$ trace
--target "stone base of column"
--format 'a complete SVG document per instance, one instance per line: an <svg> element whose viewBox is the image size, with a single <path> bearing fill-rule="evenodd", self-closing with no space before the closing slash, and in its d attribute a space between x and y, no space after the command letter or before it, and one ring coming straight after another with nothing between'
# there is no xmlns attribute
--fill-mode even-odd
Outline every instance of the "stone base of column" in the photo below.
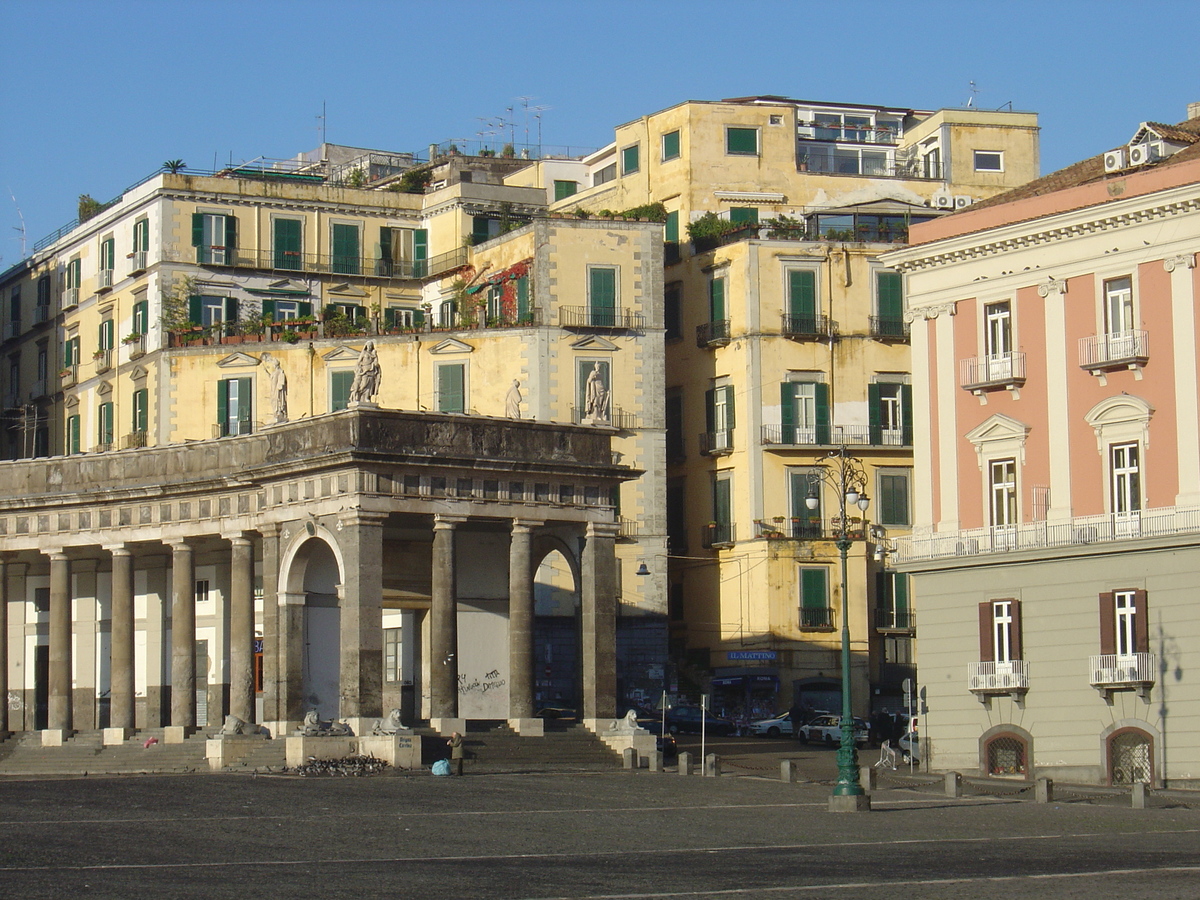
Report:
<svg viewBox="0 0 1200 900"><path fill-rule="evenodd" d="M211 770L218 771L237 762L269 738L264 735L218 735L206 741L206 757Z"/></svg>
<svg viewBox="0 0 1200 900"><path fill-rule="evenodd" d="M837 813L846 812L867 812L871 810L871 800L868 794L860 795L834 795L829 798L828 811Z"/></svg>
<svg viewBox="0 0 1200 900"><path fill-rule="evenodd" d="M112 746L124 744L135 733L135 729L130 728L112 727L102 728L102 740L103 746Z"/></svg>
<svg viewBox="0 0 1200 900"><path fill-rule="evenodd" d="M371 734L376 724L380 721L380 717L359 717L349 717L334 721L340 721L349 726L353 735L367 735Z"/></svg>
<svg viewBox="0 0 1200 900"><path fill-rule="evenodd" d="M164 733L163 744L180 744L185 742L190 734L196 733L197 729L193 726L167 726L163 728Z"/></svg>
<svg viewBox="0 0 1200 900"><path fill-rule="evenodd" d="M507 720L509 727L513 729L516 733L522 736L544 736L544 720L540 718L511 718Z"/></svg>
<svg viewBox="0 0 1200 900"><path fill-rule="evenodd" d="M467 721L465 718L451 717L430 718L430 727L435 731L444 736L449 736L456 731L464 735L467 731Z"/></svg>
<svg viewBox="0 0 1200 900"><path fill-rule="evenodd" d="M43 729L41 732L41 743L43 747L61 747L72 735L73 731L69 729Z"/></svg>

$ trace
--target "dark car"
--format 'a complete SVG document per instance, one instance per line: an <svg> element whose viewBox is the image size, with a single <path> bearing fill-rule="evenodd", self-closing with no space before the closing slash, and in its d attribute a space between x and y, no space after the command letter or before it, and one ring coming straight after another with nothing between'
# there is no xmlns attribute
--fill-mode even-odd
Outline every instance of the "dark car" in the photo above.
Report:
<svg viewBox="0 0 1200 900"><path fill-rule="evenodd" d="M575 709L562 707L544 707L537 710L534 715L545 720L552 720L575 719L577 714Z"/></svg>
<svg viewBox="0 0 1200 900"><path fill-rule="evenodd" d="M736 726L729 720L715 715L696 706L677 706L668 710L666 718L667 729L670 734L687 733L700 734L702 721L706 733L716 735L732 735L736 730Z"/></svg>

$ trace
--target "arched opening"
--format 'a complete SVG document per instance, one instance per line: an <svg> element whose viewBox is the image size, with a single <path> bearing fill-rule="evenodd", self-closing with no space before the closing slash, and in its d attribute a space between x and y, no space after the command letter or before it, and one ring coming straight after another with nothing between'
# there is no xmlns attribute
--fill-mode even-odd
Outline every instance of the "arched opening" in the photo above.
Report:
<svg viewBox="0 0 1200 900"><path fill-rule="evenodd" d="M984 774L991 776L1029 778L1029 744L1026 738L1011 731L1001 731L983 737L982 753L984 764Z"/></svg>
<svg viewBox="0 0 1200 900"><path fill-rule="evenodd" d="M341 626L337 587L341 582L338 561L330 545L319 538L309 538L294 552L286 581L290 593L302 593L304 597L302 664L302 703L305 711L315 709L321 719L334 719L340 716L340 632Z"/></svg>
<svg viewBox="0 0 1200 900"><path fill-rule="evenodd" d="M580 710L582 701L582 678L581 595L577 564L565 547L555 542L539 543L535 550L534 560L541 556L534 577L534 711L547 708Z"/></svg>
<svg viewBox="0 0 1200 900"><path fill-rule="evenodd" d="M1154 784L1153 752L1153 737L1143 730L1136 728L1123 728L1112 733L1107 739L1108 777L1109 783L1115 785Z"/></svg>

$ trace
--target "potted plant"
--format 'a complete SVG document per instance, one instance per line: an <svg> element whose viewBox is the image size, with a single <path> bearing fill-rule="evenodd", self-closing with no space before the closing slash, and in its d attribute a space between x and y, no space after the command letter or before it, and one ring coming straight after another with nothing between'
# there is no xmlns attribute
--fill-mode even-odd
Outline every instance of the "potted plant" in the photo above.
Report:
<svg viewBox="0 0 1200 900"><path fill-rule="evenodd" d="M132 332L122 339L122 343L126 345L137 343L142 340L143 336L140 332Z"/></svg>

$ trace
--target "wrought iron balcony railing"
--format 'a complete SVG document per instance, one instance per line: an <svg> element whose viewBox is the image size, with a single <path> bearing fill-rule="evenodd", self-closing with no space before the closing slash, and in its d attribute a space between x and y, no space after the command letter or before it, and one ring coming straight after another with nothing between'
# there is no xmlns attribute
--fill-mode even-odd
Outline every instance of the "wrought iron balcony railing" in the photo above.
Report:
<svg viewBox="0 0 1200 900"><path fill-rule="evenodd" d="M696 338L697 346L701 348L727 345L730 341L730 320L724 319L701 324L696 330Z"/></svg>
<svg viewBox="0 0 1200 900"><path fill-rule="evenodd" d="M827 338L835 332L835 326L829 318L823 315L807 314L796 315L792 314L784 314L781 318L781 331L787 337L798 340L817 340Z"/></svg>
<svg viewBox="0 0 1200 900"><path fill-rule="evenodd" d="M871 316L869 324L871 336L877 340L886 341L908 341L910 337L910 323L905 321L902 317L882 316Z"/></svg>
<svg viewBox="0 0 1200 900"><path fill-rule="evenodd" d="M960 360L960 383L963 389L978 392L988 389L1017 387L1026 381L1026 361L1024 352L1005 352L985 356Z"/></svg>
<svg viewBox="0 0 1200 900"><path fill-rule="evenodd" d="M760 441L764 445L774 445L791 447L822 446L857 446L906 447L912 445L911 428L893 429L867 426L765 425L761 427Z"/></svg>
<svg viewBox="0 0 1200 900"><path fill-rule="evenodd" d="M702 527L701 532L701 544L705 549L735 543L735 525L731 523L711 523Z"/></svg>
<svg viewBox="0 0 1200 900"><path fill-rule="evenodd" d="M699 435L699 445L701 455L719 455L731 452L733 448L733 430L706 432Z"/></svg>
<svg viewBox="0 0 1200 900"><path fill-rule="evenodd" d="M619 308L600 309L584 306L567 306L558 308L559 325L568 328L578 328L616 330L643 330L645 326L645 317L641 314L629 312Z"/></svg>
<svg viewBox="0 0 1200 900"><path fill-rule="evenodd" d="M1079 367L1092 371L1100 371L1111 368L1136 367L1143 365L1148 361L1148 332L1144 330L1132 330L1125 332L1098 335L1081 338L1079 342Z"/></svg>
<svg viewBox="0 0 1200 900"><path fill-rule="evenodd" d="M80 289L76 287L66 289L62 292L61 299L61 308L65 310L77 306L79 302Z"/></svg>
<svg viewBox="0 0 1200 900"><path fill-rule="evenodd" d="M140 250L129 253L130 265L130 274L136 274L145 270L148 266L148 252L144 250Z"/></svg>
<svg viewBox="0 0 1200 900"><path fill-rule="evenodd" d="M832 629L834 626L833 611L831 607L800 607L800 627L810 629Z"/></svg>
<svg viewBox="0 0 1200 900"><path fill-rule="evenodd" d="M1133 687L1156 684L1158 667L1156 654L1150 653L1135 653L1127 655L1108 654L1091 656L1089 668L1091 686L1099 688Z"/></svg>
<svg viewBox="0 0 1200 900"><path fill-rule="evenodd" d="M978 694L997 694L1021 692L1028 690L1028 663L1023 660L1012 660L1008 662L985 661L968 663L968 689Z"/></svg>
<svg viewBox="0 0 1200 900"><path fill-rule="evenodd" d="M915 614L912 610L902 609L876 608L875 613L875 628L881 631L915 631Z"/></svg>
<svg viewBox="0 0 1200 900"><path fill-rule="evenodd" d="M97 277L97 292L110 290L112 288L114 277L113 269L103 269L98 272Z"/></svg>

